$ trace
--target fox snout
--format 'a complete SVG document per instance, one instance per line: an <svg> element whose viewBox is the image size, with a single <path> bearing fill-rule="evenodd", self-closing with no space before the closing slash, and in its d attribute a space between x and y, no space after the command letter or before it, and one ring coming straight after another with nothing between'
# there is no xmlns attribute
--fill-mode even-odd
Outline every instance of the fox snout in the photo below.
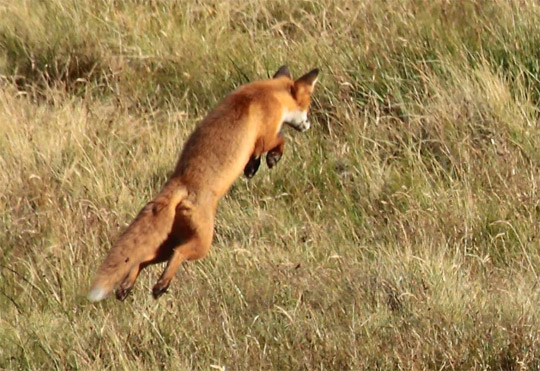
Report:
<svg viewBox="0 0 540 371"><path fill-rule="evenodd" d="M304 132L310 129L311 125L311 123L307 120L306 120L296 125L291 125L292 127L298 131L303 132Z"/></svg>
<svg viewBox="0 0 540 371"><path fill-rule="evenodd" d="M293 128L298 131L304 132L311 128L311 124L307 118L307 113L299 111L294 111L292 112L288 112L285 116L284 122Z"/></svg>

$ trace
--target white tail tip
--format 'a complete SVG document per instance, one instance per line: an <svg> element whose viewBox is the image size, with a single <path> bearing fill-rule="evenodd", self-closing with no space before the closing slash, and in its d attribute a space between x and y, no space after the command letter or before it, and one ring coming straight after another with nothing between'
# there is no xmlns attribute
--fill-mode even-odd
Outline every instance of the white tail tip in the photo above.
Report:
<svg viewBox="0 0 540 371"><path fill-rule="evenodd" d="M103 300L106 296L107 298L108 293L106 290L100 287L95 287L90 290L87 297L89 301L93 302L97 302Z"/></svg>

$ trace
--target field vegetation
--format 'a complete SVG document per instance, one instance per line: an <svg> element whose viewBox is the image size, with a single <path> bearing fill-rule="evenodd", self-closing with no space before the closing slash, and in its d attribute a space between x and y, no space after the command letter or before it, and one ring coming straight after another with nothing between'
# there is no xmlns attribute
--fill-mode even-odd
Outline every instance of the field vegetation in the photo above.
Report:
<svg viewBox="0 0 540 371"><path fill-rule="evenodd" d="M536 369L540 367L540 253L540 4L534 0L325 0L137 1L19 0L0 3L0 369L307 369ZM239 179L220 204L212 252L204 260L183 265L167 294L155 301L149 292L162 267L143 271L132 295L123 303L111 299L92 305L85 297L92 275L117 236L165 182L190 131L223 96L242 83L269 77L284 63L297 76L319 66L321 73L311 112L312 130L304 134L288 131L286 154L276 169L262 168L252 180Z"/></svg>

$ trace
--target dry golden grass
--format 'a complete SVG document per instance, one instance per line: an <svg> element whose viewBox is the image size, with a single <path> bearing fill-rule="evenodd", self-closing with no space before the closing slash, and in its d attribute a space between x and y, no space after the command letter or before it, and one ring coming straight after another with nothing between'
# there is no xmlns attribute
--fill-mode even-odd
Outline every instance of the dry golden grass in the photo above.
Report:
<svg viewBox="0 0 540 371"><path fill-rule="evenodd" d="M190 1L178 2L22 0L0 3L0 312L0 368L11 369L372 369L532 369L540 367L540 315L538 310L540 145L538 110L540 99L540 6L534 0L398 1ZM187 135L218 99L242 83L269 76L284 62L297 74L319 66L322 72L311 114L314 128L305 134L289 133L285 156L275 170L262 169L252 181L238 180L220 205L213 248L205 260L184 265L165 296L155 302L149 292L161 266L142 272L133 294L124 304L111 299L93 306L84 297L93 273L117 236L168 178Z"/></svg>

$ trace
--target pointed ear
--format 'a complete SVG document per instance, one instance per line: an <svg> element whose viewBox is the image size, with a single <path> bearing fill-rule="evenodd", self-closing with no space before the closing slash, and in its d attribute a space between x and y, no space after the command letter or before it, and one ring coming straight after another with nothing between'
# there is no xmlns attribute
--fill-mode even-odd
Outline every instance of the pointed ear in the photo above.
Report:
<svg viewBox="0 0 540 371"><path fill-rule="evenodd" d="M318 79L319 69L313 69L313 70L307 73L298 79L296 80L295 84L302 83L306 84L312 88L313 88Z"/></svg>
<svg viewBox="0 0 540 371"><path fill-rule="evenodd" d="M287 78L292 79L288 66L284 65L282 65L274 75L273 78L278 78L282 76L289 77Z"/></svg>

